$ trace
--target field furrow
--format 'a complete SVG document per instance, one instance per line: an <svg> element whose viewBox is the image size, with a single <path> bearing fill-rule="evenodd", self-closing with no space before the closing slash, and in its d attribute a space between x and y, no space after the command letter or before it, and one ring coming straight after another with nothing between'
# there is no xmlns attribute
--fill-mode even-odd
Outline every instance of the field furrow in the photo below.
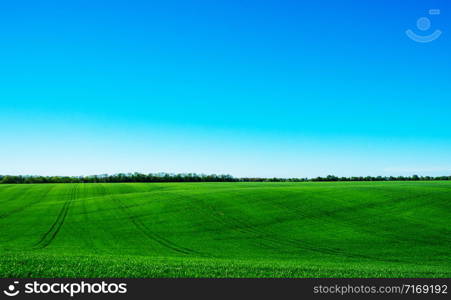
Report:
<svg viewBox="0 0 451 300"><path fill-rule="evenodd" d="M451 182L325 182L321 183L150 183L72 184L0 186L0 252L0 276L125 277L318 277L451 277L451 208Z"/></svg>
<svg viewBox="0 0 451 300"><path fill-rule="evenodd" d="M69 211L69 209L73 201L77 198L77 194L78 184L74 184L71 190L71 193L68 199L64 203L57 217L54 222L51 226L42 236L39 240L34 246L34 249L38 249L45 248L51 244L60 231L63 225Z"/></svg>

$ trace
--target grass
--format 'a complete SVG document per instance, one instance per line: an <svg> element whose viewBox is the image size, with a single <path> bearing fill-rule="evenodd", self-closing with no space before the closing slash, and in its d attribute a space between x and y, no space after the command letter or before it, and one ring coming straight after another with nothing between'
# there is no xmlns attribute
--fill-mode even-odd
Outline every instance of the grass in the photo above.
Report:
<svg viewBox="0 0 451 300"><path fill-rule="evenodd" d="M451 182L339 182L335 183L160 183L71 184L0 185L0 277L451 277Z"/></svg>

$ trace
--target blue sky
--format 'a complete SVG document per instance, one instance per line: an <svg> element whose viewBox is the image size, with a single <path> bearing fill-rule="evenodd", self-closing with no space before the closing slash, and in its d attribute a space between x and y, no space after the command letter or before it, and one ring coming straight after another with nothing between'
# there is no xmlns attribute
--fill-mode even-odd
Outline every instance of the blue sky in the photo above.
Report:
<svg viewBox="0 0 451 300"><path fill-rule="evenodd" d="M119 1L16 1L0 2L0 121L0 174L83 175L124 172L187 172L231 174L236 176L291 177L374 175L451 175L451 64L450 23L451 3L447 1L334 1ZM424 35L439 29L444 32L438 40L425 44L414 42L405 35L407 28ZM416 28L417 19L425 16L432 21L431 30L423 32ZM429 9L441 9L440 16L428 16Z"/></svg>

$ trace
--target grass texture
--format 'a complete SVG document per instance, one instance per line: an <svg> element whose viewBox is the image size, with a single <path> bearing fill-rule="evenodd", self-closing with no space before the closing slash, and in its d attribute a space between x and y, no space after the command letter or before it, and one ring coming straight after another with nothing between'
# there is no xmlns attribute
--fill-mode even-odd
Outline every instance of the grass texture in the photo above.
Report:
<svg viewBox="0 0 451 300"><path fill-rule="evenodd" d="M360 182L310 183L156 183L0 185L0 277L147 277L219 277L223 278L250 277L451 277L451 182Z"/></svg>

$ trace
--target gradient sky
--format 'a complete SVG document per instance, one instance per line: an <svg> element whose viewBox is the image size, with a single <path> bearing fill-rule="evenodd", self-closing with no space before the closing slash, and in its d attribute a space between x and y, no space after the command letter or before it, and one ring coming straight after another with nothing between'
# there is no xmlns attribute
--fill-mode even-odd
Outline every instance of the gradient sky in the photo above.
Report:
<svg viewBox="0 0 451 300"><path fill-rule="evenodd" d="M293 177L372 175L451 175L451 2L446 0L402 1L338 1L334 0L296 1L210 1L132 1L26 1L0 1L0 174L79 175L125 172L186 172L231 174L236 176ZM437 29L444 31L440 39L428 44L417 43L406 37L405 31L410 28L420 34L428 34ZM416 20L436 8L441 9L441 16L431 16L432 28L424 33L416 29Z"/></svg>

